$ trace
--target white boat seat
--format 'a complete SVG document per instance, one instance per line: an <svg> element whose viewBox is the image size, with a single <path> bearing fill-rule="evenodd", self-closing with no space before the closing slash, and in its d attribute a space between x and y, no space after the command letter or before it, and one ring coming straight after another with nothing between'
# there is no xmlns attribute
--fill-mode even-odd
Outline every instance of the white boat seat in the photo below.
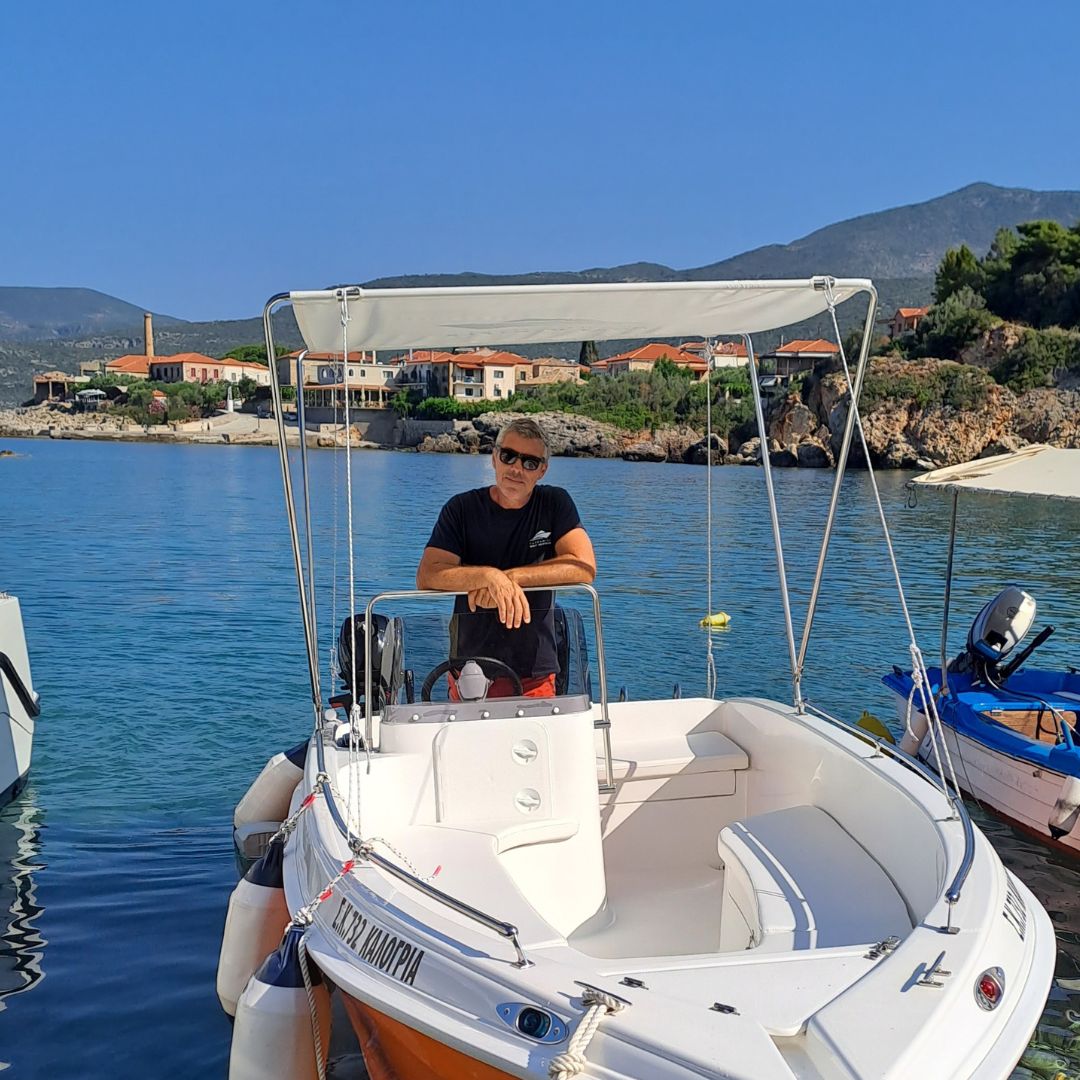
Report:
<svg viewBox="0 0 1080 1080"><path fill-rule="evenodd" d="M498 854L527 845L557 842L570 839L577 834L579 827L578 820L566 818L550 818L534 821L527 821L511 824L496 821L488 822L481 821L455 827L460 831L474 832L490 836L494 842L494 852Z"/></svg>
<svg viewBox="0 0 1080 1080"><path fill-rule="evenodd" d="M713 773L745 770L750 766L746 753L722 733L710 731L689 734L663 735L655 738L627 740L617 738L613 750L613 771L615 779L653 779L700 773Z"/></svg>
<svg viewBox="0 0 1080 1080"><path fill-rule="evenodd" d="M828 814L815 806L800 805L744 819L720 830L718 849L725 871L721 921L722 950L760 946L769 952L869 944L893 935L904 937L913 929L905 903L880 865Z"/></svg>

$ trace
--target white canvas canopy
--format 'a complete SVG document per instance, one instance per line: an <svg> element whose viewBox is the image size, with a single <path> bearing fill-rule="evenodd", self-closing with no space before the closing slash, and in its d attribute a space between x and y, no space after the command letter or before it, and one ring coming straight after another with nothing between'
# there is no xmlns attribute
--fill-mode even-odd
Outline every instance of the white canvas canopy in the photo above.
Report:
<svg viewBox="0 0 1080 1080"><path fill-rule="evenodd" d="M1018 451L933 470L913 479L916 485L956 491L970 491L996 494L1080 500L1080 449L1064 449L1043 445L1033 445Z"/></svg>
<svg viewBox="0 0 1080 1080"><path fill-rule="evenodd" d="M836 305L873 287L870 280L816 278L804 280L491 286L454 288L380 289L347 288L288 294L307 348L320 354L343 351L342 296L348 300L348 349L447 348L477 346L743 334L781 328L827 311L830 285Z"/></svg>

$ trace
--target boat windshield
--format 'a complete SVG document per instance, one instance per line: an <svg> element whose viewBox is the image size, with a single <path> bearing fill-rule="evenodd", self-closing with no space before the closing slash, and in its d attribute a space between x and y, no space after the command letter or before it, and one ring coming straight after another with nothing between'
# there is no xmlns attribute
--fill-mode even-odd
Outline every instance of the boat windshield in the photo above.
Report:
<svg viewBox="0 0 1080 1080"><path fill-rule="evenodd" d="M549 591L530 593L531 621L514 630L503 627L493 610L468 611L465 600L442 595L376 601L370 645L365 642L362 617L344 622L339 631L335 668L335 691L362 700L365 692L365 651L369 659L373 711L398 714L395 706L421 706L428 703L467 702L493 702L503 699L581 697L592 702L594 681L589 658L597 654L587 605L562 594L555 604Z"/></svg>

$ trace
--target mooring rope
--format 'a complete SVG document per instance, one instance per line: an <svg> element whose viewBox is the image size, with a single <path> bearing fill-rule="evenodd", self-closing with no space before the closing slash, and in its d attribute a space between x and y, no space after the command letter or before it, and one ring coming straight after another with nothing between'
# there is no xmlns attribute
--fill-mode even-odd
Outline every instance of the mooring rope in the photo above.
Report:
<svg viewBox="0 0 1080 1080"><path fill-rule="evenodd" d="M327 1075L317 1005L309 970L306 941L310 930L310 925L301 936L298 945L298 954L301 971L309 1006L309 1011L315 1054L318 1080L326 1080Z"/></svg>
<svg viewBox="0 0 1080 1080"><path fill-rule="evenodd" d="M584 1071L587 1064L586 1051L604 1017L622 1011L626 1006L625 1002L596 988L586 987L582 995L582 1003L587 1009L565 1051L554 1058L549 1065L549 1080L568 1080Z"/></svg>

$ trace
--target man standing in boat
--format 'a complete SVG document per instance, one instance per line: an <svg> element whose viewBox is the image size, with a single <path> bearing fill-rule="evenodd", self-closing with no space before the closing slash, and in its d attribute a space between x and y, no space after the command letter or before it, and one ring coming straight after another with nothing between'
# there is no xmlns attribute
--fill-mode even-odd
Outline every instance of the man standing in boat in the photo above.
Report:
<svg viewBox="0 0 1080 1080"><path fill-rule="evenodd" d="M524 588L593 582L596 570L595 555L572 498L564 489L538 483L547 473L550 450L545 433L533 419L521 418L512 421L499 432L493 457L495 484L455 495L443 507L420 562L416 578L418 588L461 593L455 601L456 640L453 644L454 660L486 656L503 662L519 676L526 696L553 697L558 667L552 592L524 593ZM498 676L488 690L488 698L514 694L512 680ZM456 686L451 678L451 698L456 698Z"/></svg>

